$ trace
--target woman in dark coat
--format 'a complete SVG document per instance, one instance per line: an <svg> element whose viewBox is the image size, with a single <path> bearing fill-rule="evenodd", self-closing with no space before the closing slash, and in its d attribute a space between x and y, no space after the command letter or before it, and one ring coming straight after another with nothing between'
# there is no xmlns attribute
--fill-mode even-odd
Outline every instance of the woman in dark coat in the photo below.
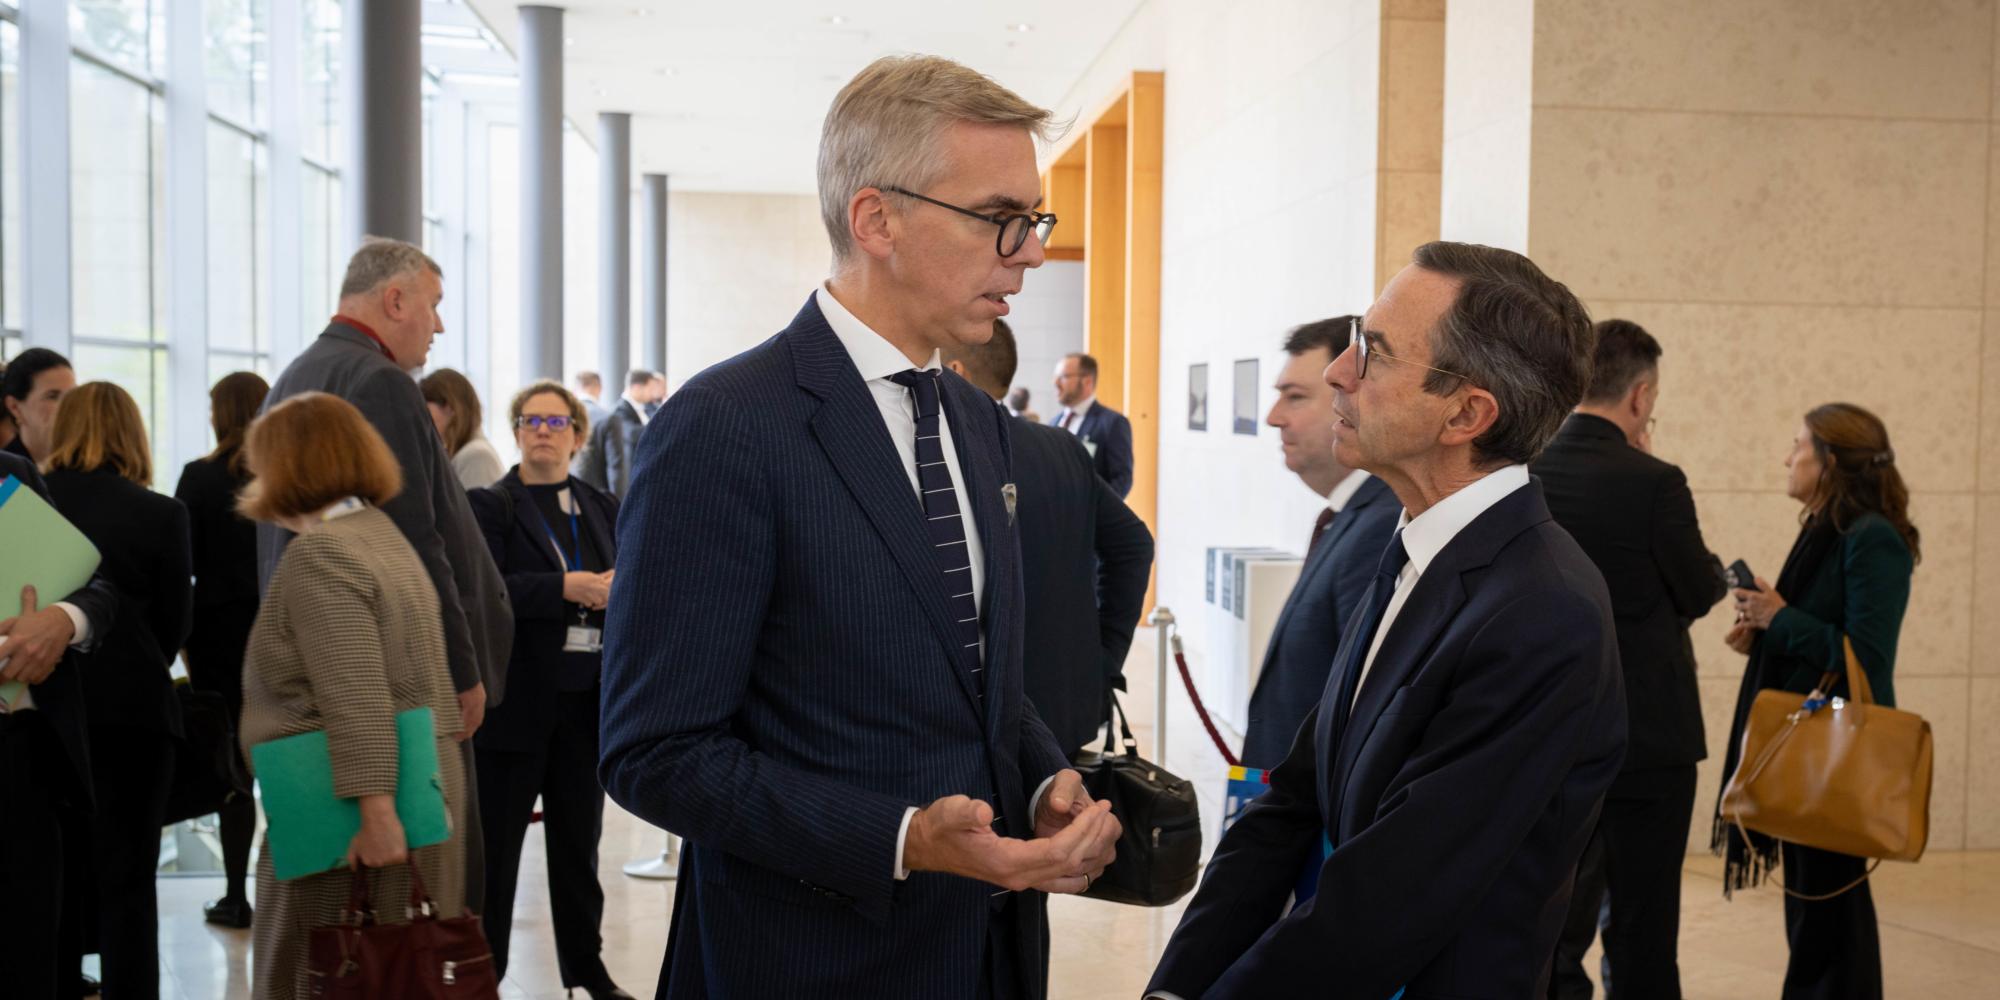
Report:
<svg viewBox="0 0 2000 1000"><path fill-rule="evenodd" d="M66 885L94 886L103 989L109 997L140 998L158 996L158 928L155 880L160 841L182 721L167 669L189 633L192 595L188 514L180 501L151 492L151 458L141 413L130 395L113 383L92 381L66 394L53 425L51 446L43 464L55 508L97 546L101 572L119 592L118 627L88 638L77 662L82 680L95 804L88 861L95 880L65 878Z"/></svg>
<svg viewBox="0 0 2000 1000"><path fill-rule="evenodd" d="M615 566L616 498L570 475L570 462L587 438L587 418L579 401L559 383L543 380L516 395L510 413L523 461L490 488L471 491L472 506L506 584L517 627L508 668L509 697L493 709L474 738L481 819L487 841L485 930L499 970L505 972L522 844L538 794L542 803L551 909L559 971L565 988L582 988L595 1000L630 997L610 980L600 955L604 898L596 870L605 795L596 777L601 634Z"/></svg>
<svg viewBox="0 0 2000 1000"><path fill-rule="evenodd" d="M1789 496L1804 503L1801 531L1775 585L1758 577L1756 590L1734 590L1738 619L1726 637L1731 648L1749 656L1729 739L1724 775L1735 773L1749 709L1761 689L1811 692L1829 670L1842 678L1829 693L1847 697L1843 637L1851 642L1877 702L1894 706L1893 668L1914 567L1920 557L1919 532L1907 517L1908 491L1897 469L1885 425L1871 413L1853 404L1833 403L1809 411L1786 460ZM1864 859L1741 833L1721 818L1719 804L1713 844L1726 852L1725 892L1753 885L1781 862L1787 889L1815 897L1854 887L1824 900L1784 899L1790 952L1783 998L1880 998L1883 992L1879 937Z"/></svg>
<svg viewBox="0 0 2000 1000"><path fill-rule="evenodd" d="M241 712L243 655L259 606L255 525L237 513L237 497L250 478L241 455L245 435L269 391L264 379L252 372L236 372L222 378L211 390L211 423L218 441L215 451L186 465L174 494L187 507L190 523L194 573L194 623L185 650L190 679L195 688L216 692L224 698L233 727ZM251 927L252 911L245 889L256 815L254 799L246 795L233 797L219 812L221 845L226 879L224 897L203 908L208 922L239 929Z"/></svg>

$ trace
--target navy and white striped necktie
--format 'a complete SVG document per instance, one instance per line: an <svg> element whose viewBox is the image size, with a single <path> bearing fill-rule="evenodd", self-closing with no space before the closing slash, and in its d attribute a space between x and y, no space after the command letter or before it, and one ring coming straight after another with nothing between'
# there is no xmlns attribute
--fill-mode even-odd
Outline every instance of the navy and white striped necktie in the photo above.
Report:
<svg viewBox="0 0 2000 1000"><path fill-rule="evenodd" d="M891 380L911 390L916 404L916 452L918 480L927 532L940 573L948 610L956 623L957 639L971 664L976 690L984 697L983 666L979 654L981 632L964 517L944 455L941 434L939 370L910 370L889 376Z"/></svg>

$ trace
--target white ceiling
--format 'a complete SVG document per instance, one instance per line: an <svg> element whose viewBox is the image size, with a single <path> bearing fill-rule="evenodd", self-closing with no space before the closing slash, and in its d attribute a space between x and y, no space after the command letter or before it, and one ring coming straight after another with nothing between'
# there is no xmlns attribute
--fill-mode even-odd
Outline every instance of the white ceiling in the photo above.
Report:
<svg viewBox="0 0 2000 1000"><path fill-rule="evenodd" d="M633 113L634 172L667 172L676 190L812 193L820 121L837 90L869 61L886 54L929 53L959 60L1044 106L1064 95L1143 0L811 0L720 0L558 0L566 10L565 114L594 139L596 115L607 110ZM510 50L518 51L519 24L516 0L465 0Z"/></svg>

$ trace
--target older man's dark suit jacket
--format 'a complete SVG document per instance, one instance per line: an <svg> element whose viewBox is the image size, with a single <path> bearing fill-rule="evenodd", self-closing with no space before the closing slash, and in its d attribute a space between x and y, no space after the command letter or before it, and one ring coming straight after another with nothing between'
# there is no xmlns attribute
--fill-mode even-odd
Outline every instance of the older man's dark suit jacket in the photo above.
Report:
<svg viewBox="0 0 2000 1000"><path fill-rule="evenodd" d="M74 772L53 785L66 789L73 804L88 809L93 801L83 688L77 651L67 652L47 679L31 688L36 708L54 733ZM119 600L115 587L101 569L82 590L56 598L39 594L38 601L44 609L59 600L74 605L88 620L93 649L118 628L131 626L118 620ZM12 475L52 505L53 499L34 462L0 449L0 481ZM0 621L20 614L19 595L0 595Z"/></svg>
<svg viewBox="0 0 2000 1000"><path fill-rule="evenodd" d="M336 321L285 368L268 393L265 410L306 391L323 391L354 404L382 436L401 466L403 483L399 495L382 506L417 552L438 592L449 663L455 688L463 693L483 681L489 709L505 699L506 663L513 625L505 587L413 379L360 331ZM259 581L267 585L292 534L272 524L258 525Z"/></svg>
<svg viewBox="0 0 2000 1000"><path fill-rule="evenodd" d="M1403 507L1383 480L1370 476L1329 524L1319 544L1310 551L1276 624L1249 705L1247 730L1241 758L1246 766L1263 769L1274 768L1283 760L1308 712L1320 700L1345 626L1370 583L1387 542L1393 534Z"/></svg>
<svg viewBox="0 0 2000 1000"><path fill-rule="evenodd" d="M1630 446L1619 427L1597 416L1572 414L1533 468L1544 483L1553 518L1570 533L1603 573L1612 599L1629 716L1630 746L1624 762L1627 771L1697 763L1707 757L1707 748L1688 623L1706 614L1727 592L1720 565L1703 540L1686 478L1679 468Z"/></svg>
<svg viewBox="0 0 2000 1000"><path fill-rule="evenodd" d="M1488 508L1441 550L1419 579L1379 647L1345 727L1336 731L1330 702L1342 685L1331 682L1270 786L1225 835L1149 986L1187 998L1337 996L1384 1000L1406 987L1405 1000L1538 997L1567 904L1568 882L1625 749L1625 719L1609 600L1596 568L1549 515L1538 483L1530 483ZM1280 917L1301 867L1316 857L1324 836L1333 843L1314 898ZM1342 646L1364 640L1351 620Z"/></svg>
<svg viewBox="0 0 2000 1000"><path fill-rule="evenodd" d="M624 808L687 839L660 995L673 998L854 997L975 997L985 959L1014 972L1033 998L1046 981L1045 900L1035 892L999 896L992 884L924 871L894 880L896 841L905 810L956 793L989 799L1005 836L1032 837L1031 795L1068 762L1022 693L1022 591L1015 529L1002 493L1010 479L1006 414L954 373L942 375L942 401L965 479L960 504L972 512L985 556L983 700L973 670L982 666L959 642L917 498L869 388L812 300L783 333L695 377L664 406L640 444L635 484L619 523L620 572L609 609L603 690L602 784Z"/></svg>
<svg viewBox="0 0 2000 1000"><path fill-rule="evenodd" d="M1095 471L1087 450L1068 432L1010 416L1026 609L1025 693L1061 746L1072 755L1091 740L1106 717L1108 690L1123 686L1122 670L1144 602L1155 548L1149 530Z"/></svg>

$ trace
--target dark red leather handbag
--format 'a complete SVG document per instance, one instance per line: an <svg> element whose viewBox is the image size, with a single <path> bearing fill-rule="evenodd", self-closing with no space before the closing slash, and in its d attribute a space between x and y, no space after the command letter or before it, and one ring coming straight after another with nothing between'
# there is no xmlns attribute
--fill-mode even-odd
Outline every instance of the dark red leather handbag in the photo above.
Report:
<svg viewBox="0 0 2000 1000"><path fill-rule="evenodd" d="M448 918L439 917L414 863L410 865L409 919L407 923L379 923L369 897L367 869L359 866L352 875L350 901L339 925L312 929L309 940L310 996L321 1000L498 1000L498 981L492 955L477 916L470 913Z"/></svg>

